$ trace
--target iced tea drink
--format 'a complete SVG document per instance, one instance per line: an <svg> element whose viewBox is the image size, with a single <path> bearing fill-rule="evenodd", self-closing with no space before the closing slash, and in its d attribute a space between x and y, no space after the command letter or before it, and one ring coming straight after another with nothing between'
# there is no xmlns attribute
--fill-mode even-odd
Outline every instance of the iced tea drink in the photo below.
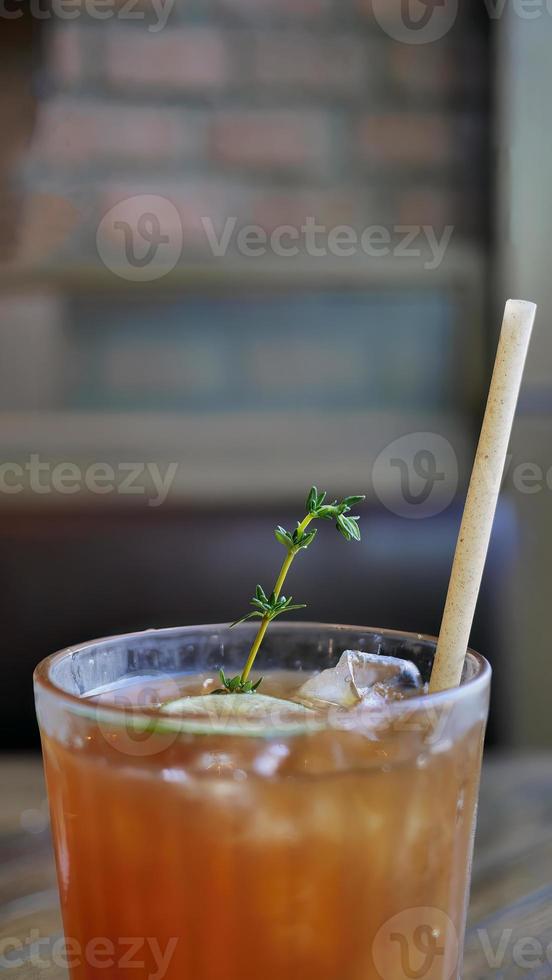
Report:
<svg viewBox="0 0 552 980"><path fill-rule="evenodd" d="M462 687L442 694L377 699L358 710L339 708L301 711L295 693L307 677L336 663L344 649L359 650L412 660L428 680L435 642L417 635L324 625L275 623L259 658L263 694L291 700L297 709L209 724L194 715L168 718L154 706L160 701L213 690L218 667L238 668L255 628L215 626L154 631L106 640L57 654L38 667L35 680L69 967L73 980L128 976L132 980L325 980L452 980L460 975L482 745L487 713L490 669L482 658L469 654Z"/></svg>

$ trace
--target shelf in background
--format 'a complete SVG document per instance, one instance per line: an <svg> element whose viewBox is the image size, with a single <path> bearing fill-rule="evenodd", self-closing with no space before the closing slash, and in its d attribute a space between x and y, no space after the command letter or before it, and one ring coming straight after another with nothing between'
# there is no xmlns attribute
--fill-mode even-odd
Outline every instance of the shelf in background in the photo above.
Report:
<svg viewBox="0 0 552 980"><path fill-rule="evenodd" d="M156 464L164 474L171 463L177 466L167 502L204 503L258 501L268 494L272 500L297 500L317 480L336 494L357 489L373 495L372 472L375 460L391 442L409 433L434 433L451 443L461 473L466 472L473 446L464 421L457 416L436 413L344 412L328 417L308 412L214 412L195 415L164 413L51 412L0 413L0 442L5 462L27 467L33 453L51 468L62 462L76 464L82 473L96 463L106 463L117 469L123 463ZM21 493L0 492L2 509L26 506L68 508L86 503L106 506L106 495L87 491L84 485L80 492L33 492L27 485ZM143 505L146 494L113 492L108 505ZM397 475L387 489L391 506Z"/></svg>
<svg viewBox="0 0 552 980"><path fill-rule="evenodd" d="M456 241L454 236L438 263L435 252L426 247L419 249L417 255L392 254L370 257L359 250L355 255L339 258L331 256L255 257L227 256L223 258L186 258L161 278L148 282L133 282L105 267L96 254L87 261L73 261L69 255L63 261L46 265L18 263L0 264L0 291L9 292L15 289L52 289L67 293L95 290L126 293L139 291L143 295L152 296L156 293L184 289L188 292L200 292L206 289L218 290L314 287L393 287L423 286L429 288L452 286L469 287L477 300L485 282L486 259L484 250L471 242Z"/></svg>

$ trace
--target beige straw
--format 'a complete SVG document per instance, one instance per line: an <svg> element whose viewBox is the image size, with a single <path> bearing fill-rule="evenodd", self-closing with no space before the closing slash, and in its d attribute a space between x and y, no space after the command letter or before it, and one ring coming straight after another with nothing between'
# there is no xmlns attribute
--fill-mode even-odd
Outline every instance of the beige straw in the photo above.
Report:
<svg viewBox="0 0 552 980"><path fill-rule="evenodd" d="M488 399L455 553L430 686L431 693L458 686L460 681L489 543L524 366L536 312L535 303L510 299L506 304L502 327Z"/></svg>

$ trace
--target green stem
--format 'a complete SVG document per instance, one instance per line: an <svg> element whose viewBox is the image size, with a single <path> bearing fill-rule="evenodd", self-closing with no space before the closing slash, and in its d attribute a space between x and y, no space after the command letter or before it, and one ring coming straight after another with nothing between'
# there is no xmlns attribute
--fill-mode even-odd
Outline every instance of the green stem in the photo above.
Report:
<svg viewBox="0 0 552 980"><path fill-rule="evenodd" d="M269 616L264 616L261 621L258 631L254 640L245 666L241 676L241 682L245 683L249 676L270 621ZM286 577L293 561L299 549L290 548L281 567L273 592L276 599L279 597L281 591ZM298 532L301 536L315 516L308 514L298 526Z"/></svg>

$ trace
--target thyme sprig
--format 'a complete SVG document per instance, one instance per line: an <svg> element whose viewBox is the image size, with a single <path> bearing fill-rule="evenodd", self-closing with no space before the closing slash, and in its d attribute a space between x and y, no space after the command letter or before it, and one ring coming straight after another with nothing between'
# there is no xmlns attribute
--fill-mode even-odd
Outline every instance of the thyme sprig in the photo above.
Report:
<svg viewBox="0 0 552 980"><path fill-rule="evenodd" d="M253 609L231 625L235 626L253 618L259 618L261 621L242 673L232 678L227 678L222 670L219 674L223 686L214 693L252 693L258 689L262 677L253 684L248 678L270 622L281 614L305 607L304 603L293 603L293 598L281 594L283 585L292 563L299 551L307 549L313 543L318 529L307 530L312 521L319 519L333 521L340 534L348 541L360 541L361 537L358 525L359 517L350 515L351 508L364 500L364 495L353 495L326 504L326 491L319 492L314 485L309 492L306 503L306 515L292 533L281 526L277 526L274 533L277 541L285 547L287 552L272 592L268 596L260 584L256 586L255 594L250 603Z"/></svg>

